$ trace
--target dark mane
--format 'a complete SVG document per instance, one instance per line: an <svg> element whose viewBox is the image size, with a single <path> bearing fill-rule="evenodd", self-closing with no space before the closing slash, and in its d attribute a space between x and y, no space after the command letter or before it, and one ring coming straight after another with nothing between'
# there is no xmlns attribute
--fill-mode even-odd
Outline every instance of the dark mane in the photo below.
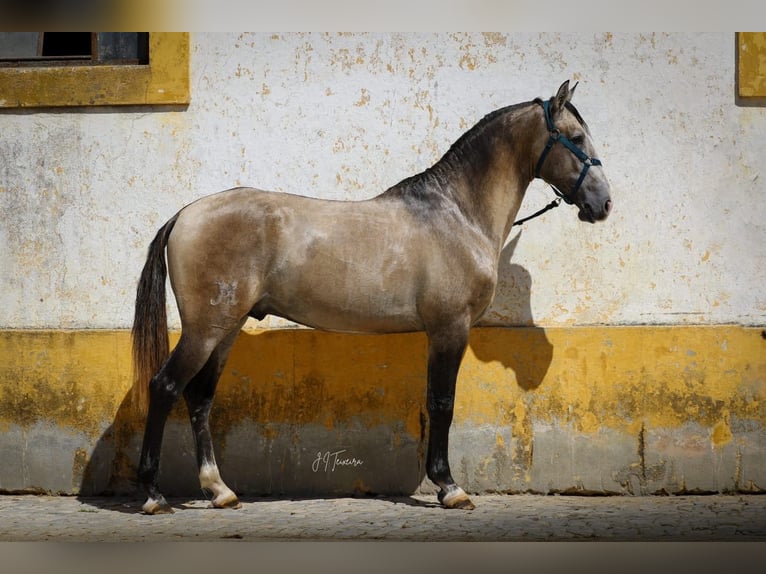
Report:
<svg viewBox="0 0 766 574"><path fill-rule="evenodd" d="M436 192L446 182L444 172L461 163L462 159L470 155L475 155L476 145L484 134L487 127L496 119L507 114L515 114L518 110L531 104L533 102L523 102L494 110L486 115L458 138L435 164L424 171L404 179L384 192L388 195L395 195L407 199L413 199L435 201L442 196Z"/></svg>
<svg viewBox="0 0 766 574"><path fill-rule="evenodd" d="M531 102L524 102L504 107L491 112L483 118L454 142L447 152L442 157L439 163L446 160L449 164L449 157L454 154L459 155L466 147L470 147L475 140L483 133L488 124L500 116L507 114L514 114L520 109L526 107L531 103L542 104L541 98L537 98ZM588 127L581 115L571 102L567 102L565 106L575 117L580 124L588 131Z"/></svg>
<svg viewBox="0 0 766 574"><path fill-rule="evenodd" d="M528 106L530 102L523 102L498 109L491 112L486 115L478 122L455 141L438 163L445 161L449 162L450 155L462 155L466 148L471 146L476 139L482 134L487 126L497 118L509 113L514 113L523 107Z"/></svg>
<svg viewBox="0 0 766 574"><path fill-rule="evenodd" d="M568 110L574 115L577 120L585 129L585 130L589 132L589 129L586 123L578 111L575 107L571 102L567 102L565 106L567 110Z"/></svg>
<svg viewBox="0 0 766 574"><path fill-rule="evenodd" d="M490 112L460 136L435 164L423 171L404 179L384 192L385 196L402 198L415 210L428 209L445 200L444 192L449 185L449 176L456 169L462 169L467 163L480 170L485 166L478 165L489 156L482 151L482 145L487 143L486 130L497 119L503 116L516 114L520 110L533 104L541 105L543 100L537 97L535 100L509 105ZM568 101L566 107L587 131L587 125L577 109Z"/></svg>

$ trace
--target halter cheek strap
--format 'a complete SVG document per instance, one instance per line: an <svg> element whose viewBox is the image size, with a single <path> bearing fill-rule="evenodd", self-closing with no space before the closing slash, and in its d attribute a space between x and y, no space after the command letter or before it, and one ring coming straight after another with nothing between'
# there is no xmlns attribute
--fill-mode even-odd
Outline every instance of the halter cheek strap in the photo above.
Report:
<svg viewBox="0 0 766 574"><path fill-rule="evenodd" d="M545 160L552 147L558 142L562 144L574 154L583 164L580 174L573 189L568 195L559 190L556 186L549 184L557 196L552 202L533 214L517 221L513 225L520 225L543 214L559 205L562 200L568 204L574 204L573 200L591 166L598 166L602 165L601 161L588 155L574 144L555 127L550 114L550 100L543 102L536 100L543 108L547 127L549 134L549 138L535 168L535 177L540 179L540 173Z"/></svg>
<svg viewBox="0 0 766 574"><path fill-rule="evenodd" d="M548 131L549 131L549 139L537 163L535 171L535 177L540 179L540 172L547 156L550 151L556 143L560 143L572 152L583 164L582 170L574 187L570 193L566 194L561 191L554 185L550 184L556 195L562 199L568 204L574 204L573 198L576 194L586 175L591 166L602 166L600 159L592 158L574 144L555 127L550 114L550 100L539 103L543 108Z"/></svg>

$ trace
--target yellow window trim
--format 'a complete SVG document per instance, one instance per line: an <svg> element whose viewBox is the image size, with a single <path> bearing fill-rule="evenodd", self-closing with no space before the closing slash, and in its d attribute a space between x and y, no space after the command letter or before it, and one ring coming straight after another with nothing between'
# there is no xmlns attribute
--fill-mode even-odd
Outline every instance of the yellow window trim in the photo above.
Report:
<svg viewBox="0 0 766 574"><path fill-rule="evenodd" d="M738 32L737 37L737 96L746 102L753 101L760 103L766 102L766 32Z"/></svg>
<svg viewBox="0 0 766 574"><path fill-rule="evenodd" d="M0 108L80 106L155 105L184 105L190 102L189 75L189 33L159 33L151 32L149 36L149 65L114 65L43 67L18 67L0 68Z"/></svg>

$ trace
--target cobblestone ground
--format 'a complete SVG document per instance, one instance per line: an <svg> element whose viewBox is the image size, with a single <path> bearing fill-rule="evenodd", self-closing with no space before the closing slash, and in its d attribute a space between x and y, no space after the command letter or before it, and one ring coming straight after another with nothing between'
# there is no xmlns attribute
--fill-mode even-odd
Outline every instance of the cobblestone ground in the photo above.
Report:
<svg viewBox="0 0 766 574"><path fill-rule="evenodd" d="M34 541L120 542L217 541L584 541L766 541L766 496L749 495L610 497L541 496L537 495L485 495L472 497L477 507L472 511L449 511L437 506L434 495L394 498L279 499L263 498L246 499L239 510L210 509L207 500L170 499L176 511L171 515L147 516L140 512L142 500L121 498L87 498L22 495L0 495L0 542Z"/></svg>

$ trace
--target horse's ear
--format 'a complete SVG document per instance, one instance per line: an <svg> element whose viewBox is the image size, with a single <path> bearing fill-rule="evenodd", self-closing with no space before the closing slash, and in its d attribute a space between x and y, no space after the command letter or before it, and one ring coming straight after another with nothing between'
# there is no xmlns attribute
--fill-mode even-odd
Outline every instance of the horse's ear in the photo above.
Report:
<svg viewBox="0 0 766 574"><path fill-rule="evenodd" d="M569 91L569 94L568 101L571 101L572 98L579 83L577 80Z"/></svg>
<svg viewBox="0 0 766 574"><path fill-rule="evenodd" d="M565 80L561 85L558 90L557 94L553 97L551 107L551 114L555 117L565 106L571 99L577 86L576 82L570 91L569 84L569 80Z"/></svg>

